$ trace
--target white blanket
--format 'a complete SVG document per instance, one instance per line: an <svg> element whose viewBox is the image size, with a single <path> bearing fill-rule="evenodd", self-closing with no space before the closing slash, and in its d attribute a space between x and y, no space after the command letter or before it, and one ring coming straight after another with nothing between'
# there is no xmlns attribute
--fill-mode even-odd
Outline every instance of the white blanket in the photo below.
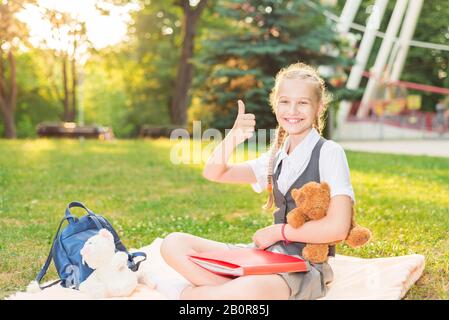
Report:
<svg viewBox="0 0 449 320"><path fill-rule="evenodd" d="M388 258L364 259L340 255L330 258L329 262L334 272L334 280L330 285L329 293L321 300L351 299L399 299L403 298L412 285L419 279L423 272L425 264L424 256L415 254ZM189 283L186 279L165 263L160 253L161 238L157 238L149 245L138 250L147 253L149 259L141 264L142 268L164 279L169 283L182 281ZM37 293L18 292L5 299L35 300L60 299L89 299L89 297L76 290L68 289L56 285ZM164 295L143 285L139 285L130 297L119 299L148 299L152 300L167 299Z"/></svg>

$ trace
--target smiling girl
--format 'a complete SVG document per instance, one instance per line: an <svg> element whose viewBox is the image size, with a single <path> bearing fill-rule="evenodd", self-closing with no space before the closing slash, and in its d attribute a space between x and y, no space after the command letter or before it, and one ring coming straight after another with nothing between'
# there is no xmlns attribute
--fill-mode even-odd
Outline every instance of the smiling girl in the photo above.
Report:
<svg viewBox="0 0 449 320"><path fill-rule="evenodd" d="M244 276L232 279L212 273L198 266L187 258L187 254L192 254L222 249L232 250L239 247L257 247L262 249L300 256L305 243L328 243L345 239L350 226L354 194L350 180L349 168L344 151L337 143L320 137L324 126L323 117L328 99L324 82L313 68L303 63L297 63L280 70L276 77L274 87L270 95L270 103L278 123L274 142L270 150L256 159L236 164L227 164L228 160L237 146L253 135L255 124L255 115L246 113L243 101L238 100L238 114L233 128L214 151L204 168L203 175L208 180L224 183L249 183L257 193L267 189L270 196L264 208L271 209L275 203L274 223L255 232L253 236L253 243L246 245L236 245L218 242L192 235L178 232L169 234L164 240L161 247L161 254L169 265L191 282L194 286L158 284L158 289L173 299L316 299L324 296L333 277L332 269L328 263L316 264L310 263L310 271L303 273L298 272ZM320 220L308 222L297 230L286 224L286 214L296 206L290 193L292 188L299 188L309 181L326 181L331 189L331 202L326 217ZM330 247L329 256L335 256L335 246Z"/></svg>

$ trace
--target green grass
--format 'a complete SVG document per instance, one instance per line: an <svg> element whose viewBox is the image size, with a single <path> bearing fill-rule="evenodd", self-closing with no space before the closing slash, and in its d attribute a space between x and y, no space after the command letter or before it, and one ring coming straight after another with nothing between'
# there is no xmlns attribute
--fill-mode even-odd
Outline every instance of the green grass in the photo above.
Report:
<svg viewBox="0 0 449 320"><path fill-rule="evenodd" d="M165 139L153 140L102 142L96 141L42 140L0 141L0 298L25 287L35 277L46 257L58 223L69 201L80 200L96 212L105 215L112 223L128 247L141 247L173 231L181 231L220 241L233 242L249 242L253 233L258 229L272 222L270 214L260 210L267 194L255 194L248 185L229 185L210 182L201 177L202 164L175 165L170 162L170 149L175 143ZM362 225L369 227L374 233L373 241L361 249L352 249L343 244L338 246L338 253L371 258L418 253L426 256L426 268L423 276L407 294L406 299L449 299L449 159L347 152L356 199L357 220ZM52 267L48 279L57 277ZM75 209L79 216L82 210Z"/></svg>

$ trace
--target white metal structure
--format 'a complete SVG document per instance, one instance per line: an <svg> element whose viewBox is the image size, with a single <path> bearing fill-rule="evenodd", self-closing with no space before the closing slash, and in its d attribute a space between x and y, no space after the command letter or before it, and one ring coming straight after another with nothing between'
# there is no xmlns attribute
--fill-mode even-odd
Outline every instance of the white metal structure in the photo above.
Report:
<svg viewBox="0 0 449 320"><path fill-rule="evenodd" d="M341 14L341 16L338 22L337 29L340 33L348 33L350 30L351 24L353 21L360 6L361 2L361 0L347 0ZM387 0L384 1L387 2Z"/></svg>
<svg viewBox="0 0 449 320"><path fill-rule="evenodd" d="M383 76L386 63L390 54L396 36L398 32L407 6L408 0L398 0L394 8L393 13L388 25L385 37L383 40L375 61L374 67L372 69L371 76L369 80L362 99L361 105L358 111L357 115L359 118L366 117L368 114L370 103L372 101L375 91ZM409 2L413 4L413 1Z"/></svg>
<svg viewBox="0 0 449 320"><path fill-rule="evenodd" d="M417 23L423 4L423 0L413 0L413 5L409 3L409 5L404 21L399 40L399 50L394 60L393 69L390 76L390 81L398 81L400 78L410 45Z"/></svg>
<svg viewBox="0 0 449 320"><path fill-rule="evenodd" d="M340 16L338 23L338 30L346 34L351 28L364 31L362 39L356 55L355 64L352 68L346 86L349 90L359 88L363 72L368 69L367 64L376 37L383 37L381 46L377 54L374 65L370 69L370 77L362 99L361 105L357 113L357 118L362 119L368 115L370 104L381 80L396 81L400 78L410 45L417 45L412 39L423 4L423 0L397 0L389 21L385 34L379 31L379 27L384 17L388 0L376 0L365 28L352 22L360 4L360 1L348 0ZM409 131L398 128L390 128L381 124L358 122L346 122L352 104L347 101L342 101L337 116L337 124L336 139L352 139L405 138L414 134L418 137L424 137L422 132ZM430 133L425 133L426 137L434 136Z"/></svg>
<svg viewBox="0 0 449 320"><path fill-rule="evenodd" d="M383 15L384 15L388 0L377 0L372 10L372 12L367 22L367 27L365 32L361 41L360 47L357 53L356 60L351 70L346 86L349 89L358 89L362 76L363 71L364 71L376 37L376 32L379 29ZM344 7L349 4L349 0ZM343 14L341 19L344 19ZM350 25L347 22L346 25Z"/></svg>

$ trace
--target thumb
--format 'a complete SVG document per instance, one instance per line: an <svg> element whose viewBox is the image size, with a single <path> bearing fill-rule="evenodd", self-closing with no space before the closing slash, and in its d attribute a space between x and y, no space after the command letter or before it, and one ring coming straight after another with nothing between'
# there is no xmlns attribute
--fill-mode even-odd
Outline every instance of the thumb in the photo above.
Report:
<svg viewBox="0 0 449 320"><path fill-rule="evenodd" d="M238 100L238 115L242 115L245 114L245 106L242 100Z"/></svg>

